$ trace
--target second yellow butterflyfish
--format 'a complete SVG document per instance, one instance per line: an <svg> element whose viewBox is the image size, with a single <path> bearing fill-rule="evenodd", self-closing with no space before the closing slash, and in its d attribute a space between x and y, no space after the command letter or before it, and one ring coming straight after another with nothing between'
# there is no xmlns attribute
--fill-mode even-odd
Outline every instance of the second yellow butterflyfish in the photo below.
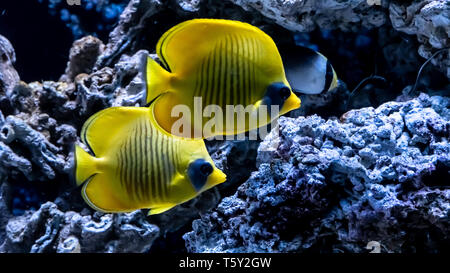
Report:
<svg viewBox="0 0 450 273"><path fill-rule="evenodd" d="M162 63L162 66L149 57L146 69L147 82L146 103L153 103L153 111L157 122L163 129L172 134L196 138L206 138L216 135L234 135L258 128L269 123L278 116L300 107L300 99L293 93L285 75L282 61L276 45L271 37L258 28L249 24L237 21L218 19L193 19L174 26L163 35L157 44L156 51ZM216 125L213 131L205 133L204 126L212 119L208 116L201 115L200 122L196 122L196 112L204 113L204 109L210 105L215 105L225 112L228 106L244 106L234 111L267 109L256 122L251 122L251 114L235 115L231 121L226 119L230 117L228 113L223 115L220 124ZM188 115L173 115L172 110L176 105L185 105L190 111ZM173 126L180 118L185 120L182 130L174 130ZM195 98L200 98L200 104L195 104ZM276 112L270 110L275 106L279 108ZM200 109L193 109L199 105L203 107Z"/></svg>
<svg viewBox="0 0 450 273"><path fill-rule="evenodd" d="M82 195L86 202L94 209L105 212L128 212L149 207L151 215L161 213L177 205L193 198L202 192L226 180L225 174L215 167L214 163L208 153L203 140L189 139L169 135L157 125L149 109L141 107L113 107L101 111L91 117L85 122L80 135L83 142L90 148L92 155L76 144L75 151L75 178L78 185L83 185Z"/></svg>

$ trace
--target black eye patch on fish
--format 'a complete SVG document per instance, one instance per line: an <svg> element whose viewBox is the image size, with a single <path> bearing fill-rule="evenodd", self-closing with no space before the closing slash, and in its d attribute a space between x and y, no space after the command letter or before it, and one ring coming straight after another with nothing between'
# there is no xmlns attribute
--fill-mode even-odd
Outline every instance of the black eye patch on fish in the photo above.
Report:
<svg viewBox="0 0 450 273"><path fill-rule="evenodd" d="M267 110L270 116L270 114L272 105L278 105L281 109L283 105L287 98L289 98L291 91L285 84L280 82L276 82L268 86L265 94L262 101L262 104L267 106Z"/></svg>
<svg viewBox="0 0 450 273"><path fill-rule="evenodd" d="M209 175L213 172L213 168L211 164L203 159L197 159L189 165L187 172L192 184L196 190L196 191L200 191L206 183Z"/></svg>

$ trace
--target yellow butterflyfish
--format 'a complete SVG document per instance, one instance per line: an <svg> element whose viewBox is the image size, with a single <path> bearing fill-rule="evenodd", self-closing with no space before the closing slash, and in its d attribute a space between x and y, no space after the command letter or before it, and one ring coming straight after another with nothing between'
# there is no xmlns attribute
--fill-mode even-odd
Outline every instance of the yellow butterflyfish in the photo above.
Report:
<svg viewBox="0 0 450 273"><path fill-rule="evenodd" d="M150 208L149 214L158 214L193 198L202 192L226 180L225 174L215 167L214 163L208 153L203 140L191 139L186 139L168 134L158 126L148 108L138 107L112 107L101 111L92 116L85 122L80 135L82 140L91 151L93 156L76 144L75 151L75 178L78 185L82 185L82 195L85 201L94 209L105 212L128 212L145 208Z"/></svg>
<svg viewBox="0 0 450 273"><path fill-rule="evenodd" d="M278 116L300 107L300 99L293 93L285 75L283 64L277 47L271 37L258 28L249 24L237 21L218 19L194 19L179 24L168 30L157 43L156 52L162 62L162 66L152 59L148 58L146 69L147 83L146 102L154 104L153 109L155 119L164 130L175 135L197 138L206 138L218 135L234 135L258 128L269 123ZM203 127L212 119L204 115L200 116L200 122L196 122L195 110L203 113L204 109L195 109L195 98L201 98L201 106L217 105L221 110L226 110L226 106L232 106L243 105L237 111L244 111L247 106L251 106L249 112L264 109L257 122L250 121L252 114L235 115L231 121L224 116L212 132L205 133ZM186 105L190 110L189 114L173 116L172 110L178 105ZM181 119L184 121L182 130L173 130L173 126ZM275 112L270 110L275 106L279 109Z"/></svg>

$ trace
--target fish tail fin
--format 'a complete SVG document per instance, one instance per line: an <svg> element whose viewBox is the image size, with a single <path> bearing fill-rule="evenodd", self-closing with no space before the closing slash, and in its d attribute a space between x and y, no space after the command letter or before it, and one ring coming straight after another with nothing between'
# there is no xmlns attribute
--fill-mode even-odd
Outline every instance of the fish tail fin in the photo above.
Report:
<svg viewBox="0 0 450 273"><path fill-rule="evenodd" d="M172 75L154 60L152 58L148 57L146 69L146 76L147 88L145 94L145 104L148 104L161 94L167 92L171 88L170 83Z"/></svg>
<svg viewBox="0 0 450 273"><path fill-rule="evenodd" d="M78 145L75 145L74 159L75 159L74 167L75 171L75 177L76 185L78 186L82 184L89 179L89 178L97 173L95 157L92 156L83 149Z"/></svg>

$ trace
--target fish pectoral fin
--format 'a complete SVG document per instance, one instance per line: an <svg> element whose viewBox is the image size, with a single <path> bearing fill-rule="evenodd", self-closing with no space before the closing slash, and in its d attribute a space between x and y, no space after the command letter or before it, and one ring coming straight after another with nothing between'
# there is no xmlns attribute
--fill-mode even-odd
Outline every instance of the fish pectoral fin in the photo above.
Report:
<svg viewBox="0 0 450 273"><path fill-rule="evenodd" d="M120 138L129 133L128 127L134 122L144 116L148 116L149 113L147 108L135 107L113 107L102 110L90 117L84 124L80 134L82 140L91 150L97 157L100 157L115 144L116 139Z"/></svg>
<svg viewBox="0 0 450 273"><path fill-rule="evenodd" d="M171 209L177 205L168 205L170 206L163 207L151 208L148 213L148 215L153 215L162 213L167 211Z"/></svg>
<svg viewBox="0 0 450 273"><path fill-rule="evenodd" d="M85 183L82 189L82 196L86 203L91 207L96 210L107 213L114 212L127 212L135 210L126 206L111 192L107 177L105 174L96 174L89 180Z"/></svg>

